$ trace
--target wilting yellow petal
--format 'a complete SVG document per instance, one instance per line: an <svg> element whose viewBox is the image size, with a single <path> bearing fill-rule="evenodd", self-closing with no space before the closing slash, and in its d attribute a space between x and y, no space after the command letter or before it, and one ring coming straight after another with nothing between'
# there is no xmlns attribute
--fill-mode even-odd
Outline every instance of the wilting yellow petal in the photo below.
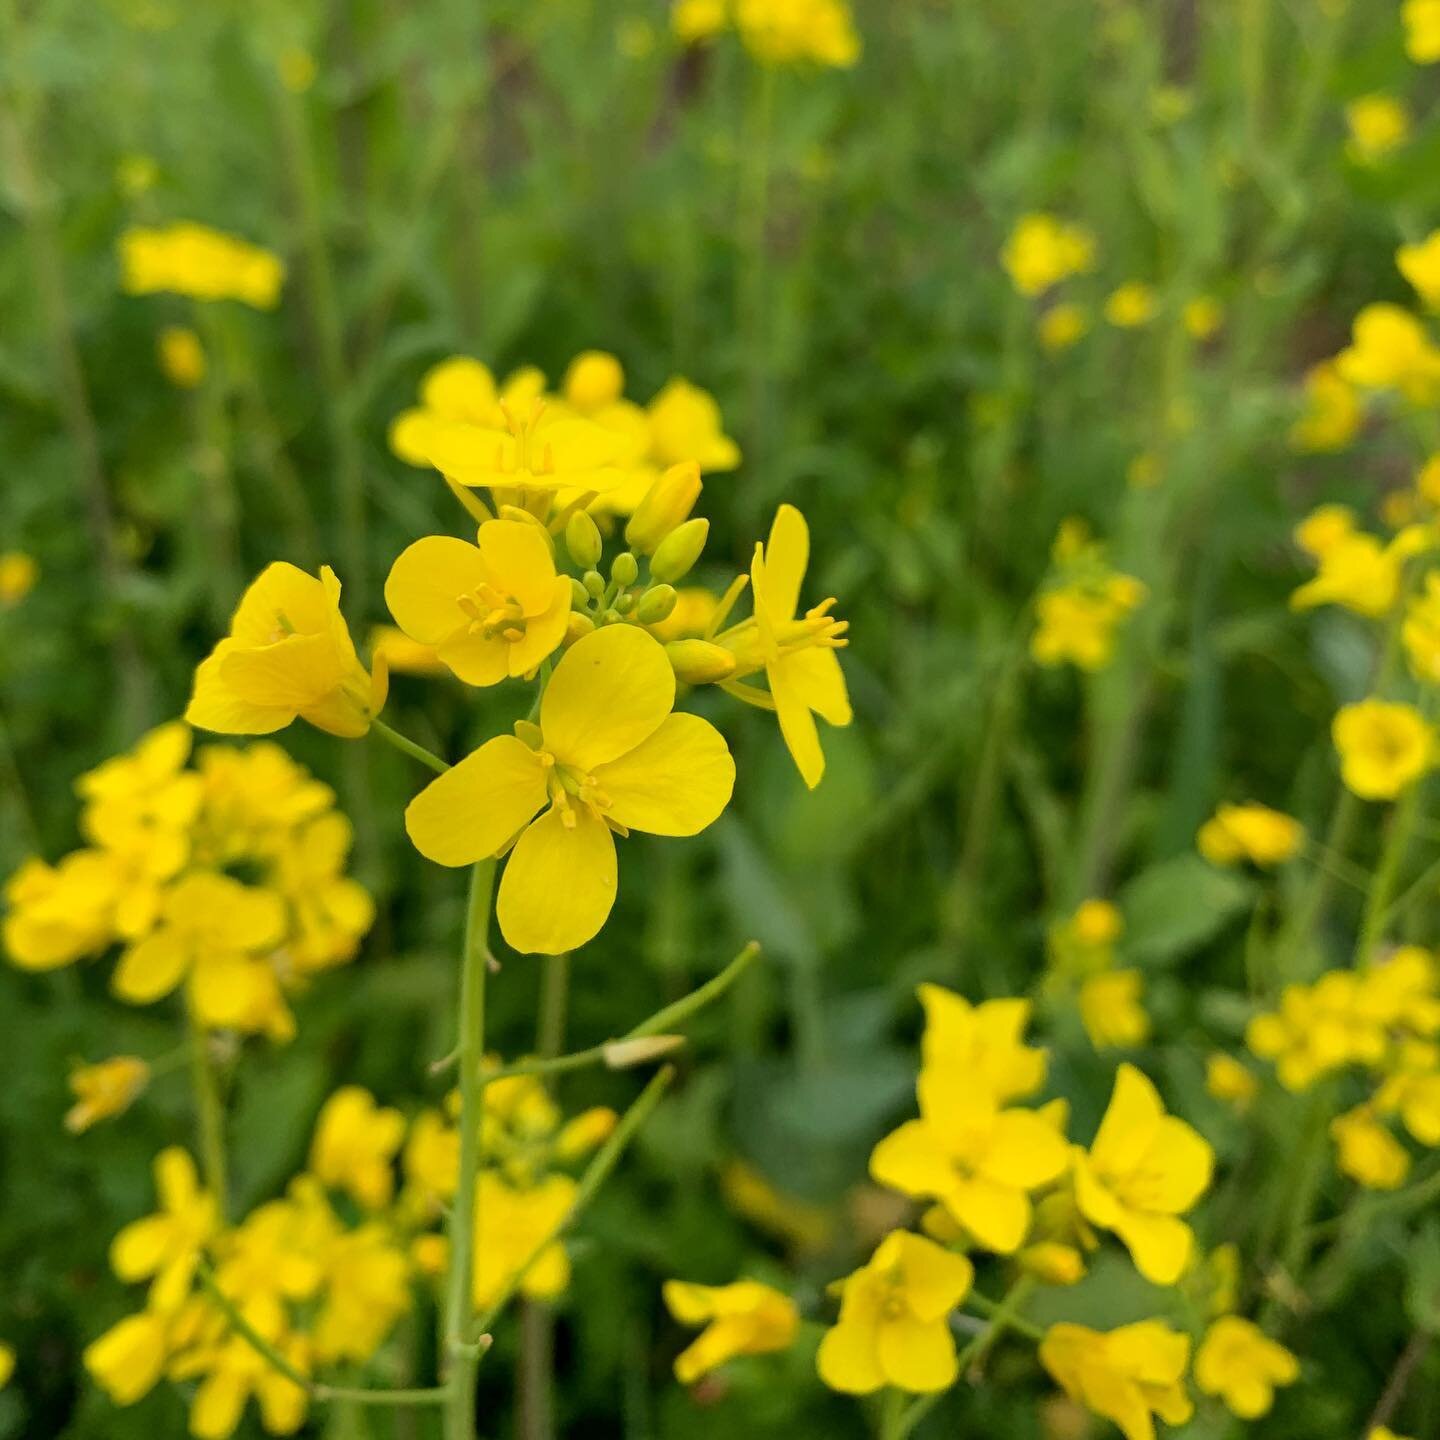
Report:
<svg viewBox="0 0 1440 1440"><path fill-rule="evenodd" d="M599 933L612 907L617 889L617 863L613 838L608 827L585 806L572 806L567 813L553 807L525 830L511 854L500 886L496 914L507 943L522 953L558 954L579 948ZM564 824L566 813L574 817L574 825Z"/></svg>
<svg viewBox="0 0 1440 1440"><path fill-rule="evenodd" d="M609 801L606 814L624 826L654 834L684 836L698 833L720 816L732 794L736 768L723 738L707 720L690 714L671 713L650 737L627 753L595 770L594 779Z"/></svg>
<svg viewBox="0 0 1440 1440"><path fill-rule="evenodd" d="M453 867L466 865L498 853L544 804L547 793L545 771L536 753L514 736L498 735L475 752L430 783L408 806L405 815L406 830L419 852L436 863Z"/></svg>

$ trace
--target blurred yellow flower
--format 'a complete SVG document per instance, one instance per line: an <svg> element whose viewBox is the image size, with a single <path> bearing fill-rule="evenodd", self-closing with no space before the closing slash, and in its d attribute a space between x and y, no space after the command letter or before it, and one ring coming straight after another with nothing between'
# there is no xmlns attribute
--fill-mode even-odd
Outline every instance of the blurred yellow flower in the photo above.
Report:
<svg viewBox="0 0 1440 1440"><path fill-rule="evenodd" d="M1264 868L1276 866L1294 858L1305 842L1305 829L1296 819L1261 804L1251 802L1243 804L1221 804L1213 816L1202 825L1197 835L1197 847L1206 860L1221 866L1232 866L1245 862Z"/></svg>
<svg viewBox="0 0 1440 1440"><path fill-rule="evenodd" d="M1146 1320L1103 1333L1071 1322L1052 1325L1040 1343L1038 1353L1041 1363L1071 1399L1118 1425L1127 1440L1154 1440L1153 1414L1172 1424L1185 1424L1194 1408L1184 1390L1184 1379L1190 1353L1190 1339L1159 1320Z"/></svg>
<svg viewBox="0 0 1440 1440"><path fill-rule="evenodd" d="M181 326L168 326L160 331L157 341L157 351L161 371L170 382L179 388L190 389L198 387L204 380L207 370L206 356L199 337L192 328Z"/></svg>
<svg viewBox="0 0 1440 1440"><path fill-rule="evenodd" d="M1255 1420L1271 1411L1275 1388L1291 1385L1299 1378L1299 1362L1294 1354L1265 1335L1255 1324L1236 1315L1221 1316L1207 1329L1194 1358L1194 1380L1201 1393L1218 1396L1232 1413L1243 1420Z"/></svg>
<svg viewBox="0 0 1440 1440"><path fill-rule="evenodd" d="M1193 1207L1210 1183L1214 1160L1211 1146L1187 1123L1167 1114L1153 1083L1131 1064L1120 1065L1111 1100L1089 1152L1077 1147L1074 1158L1075 1193L1080 1212L1093 1224L1113 1232L1126 1244L1141 1274L1155 1284L1173 1285L1186 1268L1194 1246L1191 1228L1179 1217Z"/></svg>
<svg viewBox="0 0 1440 1440"><path fill-rule="evenodd" d="M418 850L436 863L459 867L502 852L515 841L499 890L497 916L508 944L523 952L560 953L578 948L599 932L613 904L618 880L613 832L625 836L632 828L656 834L689 835L704 829L723 811L733 789L734 765L723 739L710 723L693 715L672 713L676 679L662 647L640 628L622 625L601 628L579 640L564 654L543 694L538 726L524 725L524 737L499 735L422 790L406 811L406 828Z"/></svg>
<svg viewBox="0 0 1440 1440"><path fill-rule="evenodd" d="M725 434L719 405L708 392L679 376L669 380L649 403L646 412L653 456L658 466L667 467L686 461L696 462L704 474L734 470L741 462L741 453L735 441Z"/></svg>
<svg viewBox="0 0 1440 1440"><path fill-rule="evenodd" d="M1374 1190L1395 1190L1404 1183L1410 1168L1409 1154L1391 1132L1365 1104L1335 1117L1329 1129L1337 1147L1337 1162L1341 1171L1363 1187Z"/></svg>
<svg viewBox="0 0 1440 1440"><path fill-rule="evenodd" d="M1104 317L1110 325L1120 328L1137 328L1149 324L1158 313L1159 303L1153 287L1142 281L1128 281L1119 286L1107 297L1104 307Z"/></svg>
<svg viewBox="0 0 1440 1440"><path fill-rule="evenodd" d="M1206 1058L1206 1087L1209 1094L1241 1111L1247 1109L1259 1091L1259 1080L1250 1069L1237 1059L1224 1052L1215 1051Z"/></svg>
<svg viewBox="0 0 1440 1440"><path fill-rule="evenodd" d="M1306 409L1291 427L1289 440L1292 447L1300 452L1329 453L1343 449L1353 441L1363 422L1363 407L1354 387L1342 374L1334 362L1324 361L1307 370L1304 382Z"/></svg>
<svg viewBox="0 0 1440 1440"><path fill-rule="evenodd" d="M389 674L403 674L432 677L449 673L447 667L439 658L434 645L427 645L413 639L395 625L377 625L371 629L369 636L369 651L375 664L382 665Z"/></svg>
<svg viewBox="0 0 1440 1440"><path fill-rule="evenodd" d="M1402 641L1411 673L1421 682L1440 686L1440 576L1432 571L1425 576L1424 591L1410 599L1402 626Z"/></svg>
<svg viewBox="0 0 1440 1440"><path fill-rule="evenodd" d="M1391 612L1399 598L1404 565L1420 544L1427 543L1422 530L1410 529L1402 532L1387 544L1367 533L1355 531L1324 541L1316 575L1293 592L1290 599L1291 609L1305 610L1331 603L1370 618L1379 618Z"/></svg>
<svg viewBox="0 0 1440 1440"><path fill-rule="evenodd" d="M1081 340L1088 331L1090 323L1087 311L1081 306L1073 302L1062 302L1051 306L1041 314L1038 324L1040 340L1044 349L1053 353L1060 352L1070 348Z"/></svg>
<svg viewBox="0 0 1440 1440"><path fill-rule="evenodd" d="M829 1388L848 1394L870 1394L888 1384L913 1393L932 1393L946 1389L958 1376L957 1354L948 1316L968 1295L974 1278L971 1261L913 1233L895 1230L883 1240L867 1264L840 1282L841 1303L838 1321L822 1338L817 1356L819 1376Z"/></svg>
<svg viewBox="0 0 1440 1440"><path fill-rule="evenodd" d="M769 1286L753 1280L741 1280L717 1288L678 1280L667 1280L662 1288L663 1299L672 1316L683 1325L706 1326L701 1334L674 1362L674 1373L679 1382L688 1386L737 1355L770 1353L788 1348L798 1332L799 1316L794 1300Z"/></svg>
<svg viewBox="0 0 1440 1440"><path fill-rule="evenodd" d="M1095 264L1096 244L1093 234L1086 228L1063 221L1046 212L1033 212L1020 217L1001 251L1000 260L1017 292L1026 296L1038 296L1072 275L1091 270Z"/></svg>
<svg viewBox="0 0 1440 1440"><path fill-rule="evenodd" d="M123 1318L85 1348L82 1359L85 1369L114 1404L124 1406L136 1403L156 1385L164 1372L168 1354L168 1322L164 1316L149 1310Z"/></svg>
<svg viewBox="0 0 1440 1440"><path fill-rule="evenodd" d="M1368 389L1396 389L1414 405L1431 404L1440 390L1440 352L1433 346L1422 323L1407 310L1385 301L1366 306L1353 321L1351 344L1334 358L1338 375L1350 384Z"/></svg>
<svg viewBox="0 0 1440 1440"><path fill-rule="evenodd" d="M1337 504L1323 504L1313 511L1293 529L1293 538L1297 546L1317 560L1341 543L1356 534L1355 514L1348 506Z"/></svg>
<svg viewBox="0 0 1440 1440"><path fill-rule="evenodd" d="M429 450L433 435L452 423L489 427L503 423L502 393L488 367L467 356L454 356L438 363L422 376L417 405L400 413L391 423L388 438L391 451L405 463L421 468L430 468Z"/></svg>
<svg viewBox="0 0 1440 1440"><path fill-rule="evenodd" d="M362 1087L350 1085L338 1089L325 1103L318 1117L309 1157L309 1169L325 1186L347 1192L365 1209L377 1210L387 1206L392 1196L394 1183L393 1161L405 1135L405 1119L398 1110L378 1107L373 1096Z"/></svg>
<svg viewBox="0 0 1440 1440"><path fill-rule="evenodd" d="M858 61L861 49L847 0L734 0L736 28L746 49L761 63L778 65L808 62L832 68L849 68Z"/></svg>
<svg viewBox="0 0 1440 1440"><path fill-rule="evenodd" d="M1037 626L1029 644L1032 656L1040 665L1053 666L1070 663L1090 672L1103 670L1113 658L1118 624L1146 598L1146 587L1131 577L1117 574L1095 586L1087 584L1063 585L1044 592L1036 599Z"/></svg>
<svg viewBox="0 0 1440 1440"><path fill-rule="evenodd" d="M1423 303L1430 309L1440 308L1440 229L1429 233L1422 242L1405 244L1396 251L1396 263L1401 274L1412 286Z"/></svg>
<svg viewBox="0 0 1440 1440"><path fill-rule="evenodd" d="M673 0L670 13L671 29L681 44L693 44L711 39L725 29L729 21L729 0Z"/></svg>
<svg viewBox="0 0 1440 1440"><path fill-rule="evenodd" d="M916 989L926 1018L921 1044L922 1066L933 1073L952 1068L998 1104L1031 1095L1044 1084L1047 1065L1046 1051L1023 1043L1023 1033L1032 1015L1030 1000L999 998L973 1005L961 996L933 983L923 983Z"/></svg>
<svg viewBox="0 0 1440 1440"><path fill-rule="evenodd" d="M143 1060L135 1056L121 1055L90 1065L77 1067L71 1071L68 1083L77 1100L64 1117L65 1128L74 1134L82 1133L101 1121L122 1114L145 1089L150 1079L150 1066Z"/></svg>
<svg viewBox="0 0 1440 1440"><path fill-rule="evenodd" d="M551 1299L563 1292L570 1280L570 1261L560 1236L575 1200L577 1183L566 1175L552 1175L533 1186L516 1188L488 1169L478 1176L476 1203L477 1225L483 1238L474 1260L473 1295L475 1305L482 1309L494 1304L522 1268L529 1265L519 1283L521 1292L535 1299Z"/></svg>
<svg viewBox="0 0 1440 1440"><path fill-rule="evenodd" d="M1432 729L1415 707L1404 703L1369 699L1342 707L1334 718L1331 734L1340 757L1342 780L1353 793L1367 800L1392 800L1431 767L1434 744Z"/></svg>
<svg viewBox="0 0 1440 1440"><path fill-rule="evenodd" d="M1182 309L1182 319L1186 329L1193 339L1203 341L1212 338L1221 328L1224 318L1224 312L1218 300L1208 295L1198 295L1187 301Z"/></svg>
<svg viewBox="0 0 1440 1440"><path fill-rule="evenodd" d="M72 853L53 867L35 857L23 863L4 886L7 909L0 927L9 960L21 969L40 971L61 967L106 948L114 939L115 917L124 890L125 870L115 857L101 851L83 850Z"/></svg>
<svg viewBox="0 0 1440 1440"><path fill-rule="evenodd" d="M1407 106L1394 96L1382 93L1373 93L1359 97L1345 106L1345 117L1350 136L1347 146L1347 153L1353 162L1362 165L1375 165L1406 142L1410 133L1410 118Z"/></svg>
<svg viewBox="0 0 1440 1440"><path fill-rule="evenodd" d="M157 1314L173 1313L187 1299L203 1247L217 1232L220 1221L216 1198L200 1187L194 1163L184 1150L173 1146L161 1152L153 1162L155 1189L160 1208L156 1213L126 1225L113 1239L110 1249L110 1264L117 1277L129 1283L150 1278L149 1306Z"/></svg>
<svg viewBox="0 0 1440 1440"><path fill-rule="evenodd" d="M1406 54L1416 64L1433 64L1440 60L1440 0L1404 0L1401 9L1401 17L1404 28Z"/></svg>
<svg viewBox="0 0 1440 1440"><path fill-rule="evenodd" d="M179 222L159 228L133 227L122 233L119 241L123 289L130 294L174 293L201 301L234 299L258 309L273 309L278 302L285 275L284 263L275 254L238 238L192 222Z"/></svg>
<svg viewBox="0 0 1440 1440"><path fill-rule="evenodd" d="M301 718L332 735L348 738L363 736L383 705L388 680L382 665L368 673L359 660L339 607L340 583L330 566L322 566L318 579L283 561L270 564L246 591L231 621L230 633L198 668L186 719L198 728L229 734L269 734Z"/></svg>
<svg viewBox="0 0 1440 1440"><path fill-rule="evenodd" d="M1150 1033L1150 1021L1143 1002L1144 980L1140 972L1133 969L1117 969L1090 976L1081 983L1078 999L1080 1017L1092 1044L1098 1049L1113 1047L1132 1047L1143 1043Z"/></svg>
<svg viewBox="0 0 1440 1440"><path fill-rule="evenodd" d="M0 552L0 609L15 607L31 592L39 577L39 567L37 561L28 553L17 550Z"/></svg>

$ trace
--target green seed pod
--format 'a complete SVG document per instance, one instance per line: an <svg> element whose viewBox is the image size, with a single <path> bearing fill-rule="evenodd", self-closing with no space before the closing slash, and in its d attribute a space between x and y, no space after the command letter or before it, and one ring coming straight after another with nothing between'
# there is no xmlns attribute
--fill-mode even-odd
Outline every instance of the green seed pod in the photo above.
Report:
<svg viewBox="0 0 1440 1440"><path fill-rule="evenodd" d="M565 544L574 564L582 570L594 569L599 563L603 547L600 533L594 519L582 509L571 514L565 528Z"/></svg>
<svg viewBox="0 0 1440 1440"><path fill-rule="evenodd" d="M623 587L633 585L638 578L639 566L634 555L627 551L616 556L611 568L611 580Z"/></svg>
<svg viewBox="0 0 1440 1440"><path fill-rule="evenodd" d="M709 519L697 518L686 522L668 534L653 554L651 561L651 574L656 580L672 584L684 577L700 558L708 538Z"/></svg>
<svg viewBox="0 0 1440 1440"><path fill-rule="evenodd" d="M718 682L728 678L736 669L735 657L725 648L704 640L688 639L667 643L665 649L676 677L680 680L694 685Z"/></svg>
<svg viewBox="0 0 1440 1440"><path fill-rule="evenodd" d="M635 611L636 617L641 623L649 625L660 623L669 618L675 607L679 597L674 587L668 584L662 584L649 588L640 599Z"/></svg>

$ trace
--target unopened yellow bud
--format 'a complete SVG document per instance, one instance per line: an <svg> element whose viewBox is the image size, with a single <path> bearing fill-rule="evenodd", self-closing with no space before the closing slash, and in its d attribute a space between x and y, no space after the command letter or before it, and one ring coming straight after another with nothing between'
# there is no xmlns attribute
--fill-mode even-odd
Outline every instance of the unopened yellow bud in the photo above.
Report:
<svg viewBox="0 0 1440 1440"><path fill-rule="evenodd" d="M698 464L692 461L684 461L671 467L655 480L626 526L625 539L630 549L647 554L654 553L663 540L689 517L701 491L702 483Z"/></svg>
<svg viewBox="0 0 1440 1440"><path fill-rule="evenodd" d="M673 670L679 680L691 684L715 683L730 677L736 669L735 657L726 649L710 642L697 639L686 639L669 642L664 648Z"/></svg>
<svg viewBox="0 0 1440 1440"><path fill-rule="evenodd" d="M578 609L587 609L590 599L589 593L583 584L572 577L570 582L571 586L571 600L572 606Z"/></svg>
<svg viewBox="0 0 1440 1440"><path fill-rule="evenodd" d="M640 600L635 612L637 620L646 625L659 624L666 620L674 610L679 597L673 586L662 583L647 590Z"/></svg>
<svg viewBox="0 0 1440 1440"><path fill-rule="evenodd" d="M670 532L656 549L651 559L651 574L657 581L672 583L681 579L691 570L702 554L708 538L709 519L698 518L686 522Z"/></svg>
<svg viewBox="0 0 1440 1440"><path fill-rule="evenodd" d="M581 570L594 569L600 561L602 550L602 540L597 525L589 513L583 510L576 510L567 521L565 532L565 543L572 560Z"/></svg>
<svg viewBox="0 0 1440 1440"><path fill-rule="evenodd" d="M565 644L571 644L592 632L595 628L595 624L589 615L573 610L568 617Z"/></svg>

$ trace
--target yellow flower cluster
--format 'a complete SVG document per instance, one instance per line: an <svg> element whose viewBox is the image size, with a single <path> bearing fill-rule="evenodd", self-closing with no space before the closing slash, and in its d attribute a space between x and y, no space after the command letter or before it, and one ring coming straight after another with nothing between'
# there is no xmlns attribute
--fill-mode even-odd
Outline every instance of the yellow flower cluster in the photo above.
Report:
<svg viewBox="0 0 1440 1440"><path fill-rule="evenodd" d="M1340 505L1321 505L1295 528L1295 543L1317 563L1317 575L1292 592L1291 607L1299 611L1334 604L1370 619L1388 616L1400 599L1406 562L1434 545L1433 527L1422 524L1406 525L1388 542L1357 528L1353 512Z"/></svg>
<svg viewBox="0 0 1440 1440"><path fill-rule="evenodd" d="M1110 568L1102 545L1092 539L1085 524L1074 518L1063 523L1052 548L1052 573L1035 602L1037 625L1030 642L1030 654L1039 664L1049 667L1068 663L1091 672L1104 669L1113 657L1118 626L1146 599L1147 589L1140 580Z"/></svg>
<svg viewBox="0 0 1440 1440"><path fill-rule="evenodd" d="M1014 287L1020 294L1031 297L1042 295L1069 277L1093 269L1096 256L1096 240L1089 230L1042 211L1021 216L1008 238L999 258Z"/></svg>
<svg viewBox="0 0 1440 1440"><path fill-rule="evenodd" d="M120 236L119 245L123 289L131 294L173 293L201 301L233 299L262 310L276 307L285 276L284 263L272 252L231 235L194 222L183 221L160 227L131 227Z"/></svg>
<svg viewBox="0 0 1440 1440"><path fill-rule="evenodd" d="M678 40L687 45L708 41L733 26L746 49L764 65L810 64L830 68L850 68L860 59L861 47L847 0L674 0L671 9L671 27Z"/></svg>
<svg viewBox="0 0 1440 1440"><path fill-rule="evenodd" d="M1043 988L1050 998L1075 1005L1087 1034L1096 1048L1137 1046L1149 1038L1150 1021L1143 1004L1144 981L1140 971L1118 965L1116 947L1123 935L1124 922L1117 908L1107 901L1092 899L1083 902L1071 915L1049 926L1046 937L1049 965Z"/></svg>
<svg viewBox="0 0 1440 1440"><path fill-rule="evenodd" d="M193 738L187 725L174 721L146 735L132 751L108 761L76 782L83 804L79 828L89 844L52 865L35 857L23 864L6 885L7 908L0 934L12 964L31 971L55 969L121 947L111 986L118 997L132 1004L153 1003L183 988L187 1006L204 1027L289 1039L295 1030L286 995L303 989L314 975L352 959L374 916L370 896L344 872L352 837L350 824L335 808L335 795L272 744L203 747L189 766ZM77 1088L83 1107L72 1124L78 1129L119 1108L144 1084L113 1070L90 1075Z"/></svg>

